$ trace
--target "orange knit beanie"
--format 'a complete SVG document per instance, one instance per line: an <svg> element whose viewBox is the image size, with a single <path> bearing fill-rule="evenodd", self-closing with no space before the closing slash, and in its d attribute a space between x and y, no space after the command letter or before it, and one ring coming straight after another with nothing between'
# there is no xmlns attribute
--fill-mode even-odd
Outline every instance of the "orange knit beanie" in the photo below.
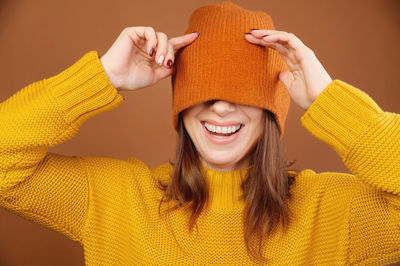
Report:
<svg viewBox="0 0 400 266"><path fill-rule="evenodd" d="M255 106L269 110L274 114L280 130L280 137L283 137L285 120L290 106L290 96L279 78L279 73L289 68L276 50L248 42L244 37L244 33L254 29L275 29L271 17L265 12L247 10L226 0L218 4L212 4L200 7L191 14L188 27L185 33L197 32L201 33L194 42L182 48L176 52L175 59L176 72L171 77L173 92L173 124L177 131L179 113L190 106L214 99L219 99L239 104Z"/></svg>

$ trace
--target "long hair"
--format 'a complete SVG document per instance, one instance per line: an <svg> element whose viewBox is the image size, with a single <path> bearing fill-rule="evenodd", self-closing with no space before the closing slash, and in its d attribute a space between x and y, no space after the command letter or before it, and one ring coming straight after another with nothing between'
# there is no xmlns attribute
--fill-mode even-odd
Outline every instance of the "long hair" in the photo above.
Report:
<svg viewBox="0 0 400 266"><path fill-rule="evenodd" d="M294 180L296 174L288 172L288 168L296 161L288 161L285 156L280 139L280 132L273 113L264 108L264 131L251 151L250 160L251 167L241 186L243 192L242 199L245 203L243 219L244 229L244 239L247 250L253 258L265 261L261 251L263 239L279 221L287 228L289 220L286 198L290 197L289 189ZM188 207L191 212L188 225L191 231L208 200L209 194L207 184L202 172L201 164L198 153L191 139L184 126L181 113L179 114L178 127L178 140L176 146L176 154L174 162L170 162L173 166L172 176L168 184L159 183L160 188L164 193L159 206L159 212L163 203L176 202L174 206L166 210L171 211L181 207ZM256 244L258 241L258 249Z"/></svg>

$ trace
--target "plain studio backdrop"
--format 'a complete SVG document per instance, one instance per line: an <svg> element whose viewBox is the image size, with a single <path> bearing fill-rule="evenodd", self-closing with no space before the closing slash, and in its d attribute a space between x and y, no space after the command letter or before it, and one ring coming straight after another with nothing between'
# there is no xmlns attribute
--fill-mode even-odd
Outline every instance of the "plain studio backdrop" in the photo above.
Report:
<svg viewBox="0 0 400 266"><path fill-rule="evenodd" d="M0 0L0 71L1 79L0 102L32 82L55 75L70 66L88 51L97 50L100 56L104 54L124 28L130 26L151 26L157 31L166 33L169 38L182 35L186 29L190 15L197 7L221 1L144 1L122 0L118 1L92 0L81 1L73 0ZM400 1L396 0L334 0L328 1L310 0L304 1L272 0L231 1L247 9L265 11L272 16L276 29L292 32L311 48L333 79L341 79L369 94L384 111L400 113L400 92L398 83L400 55ZM151 166L156 166L173 158L176 138L172 125L172 100L171 81L169 76L154 86L134 92L126 91L121 92L127 101L111 112L102 113L87 121L74 138L55 147L49 151L68 155L104 156L122 159L137 157ZM84 265L83 250L79 244L59 234L0 209L0 265ZM318 171L350 172L333 149L313 136L301 126L300 117L306 112L291 101L283 141L289 158L298 160L294 167L297 171L308 168Z"/></svg>

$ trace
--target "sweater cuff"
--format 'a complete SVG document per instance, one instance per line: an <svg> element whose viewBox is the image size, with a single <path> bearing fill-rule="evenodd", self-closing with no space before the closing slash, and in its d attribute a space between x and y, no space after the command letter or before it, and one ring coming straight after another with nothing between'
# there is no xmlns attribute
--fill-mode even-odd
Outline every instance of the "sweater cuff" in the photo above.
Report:
<svg viewBox="0 0 400 266"><path fill-rule="evenodd" d="M376 122L379 117L383 112L381 108L377 105L371 97L364 92L340 80L334 80L328 85L311 105L306 112L301 118L301 125L305 128L314 136L334 148L337 153L344 159L356 140L371 126Z"/></svg>
<svg viewBox="0 0 400 266"><path fill-rule="evenodd" d="M64 114L67 122L79 128L83 123L91 117L99 113L106 111L110 111L118 107L124 100L117 90L110 82L103 68L96 51L91 51L87 53L71 66L62 72L48 79L47 80L47 87L52 94L58 106Z"/></svg>

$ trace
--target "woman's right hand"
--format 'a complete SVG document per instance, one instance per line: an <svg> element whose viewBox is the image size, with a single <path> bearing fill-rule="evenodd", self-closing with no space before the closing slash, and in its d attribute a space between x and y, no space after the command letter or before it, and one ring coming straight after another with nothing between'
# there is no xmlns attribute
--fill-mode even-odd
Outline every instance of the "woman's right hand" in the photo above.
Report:
<svg viewBox="0 0 400 266"><path fill-rule="evenodd" d="M160 80L165 78L173 74L175 70L174 64L175 52L179 49L193 42L198 37L198 33L192 33L177 37L168 40L167 35L162 32L157 32L151 27L138 26L125 28L110 48L100 59L106 74L114 87L119 90L134 90L154 85ZM161 65L156 62L162 60ZM152 47L155 51L151 54ZM167 65L170 60L170 66Z"/></svg>

